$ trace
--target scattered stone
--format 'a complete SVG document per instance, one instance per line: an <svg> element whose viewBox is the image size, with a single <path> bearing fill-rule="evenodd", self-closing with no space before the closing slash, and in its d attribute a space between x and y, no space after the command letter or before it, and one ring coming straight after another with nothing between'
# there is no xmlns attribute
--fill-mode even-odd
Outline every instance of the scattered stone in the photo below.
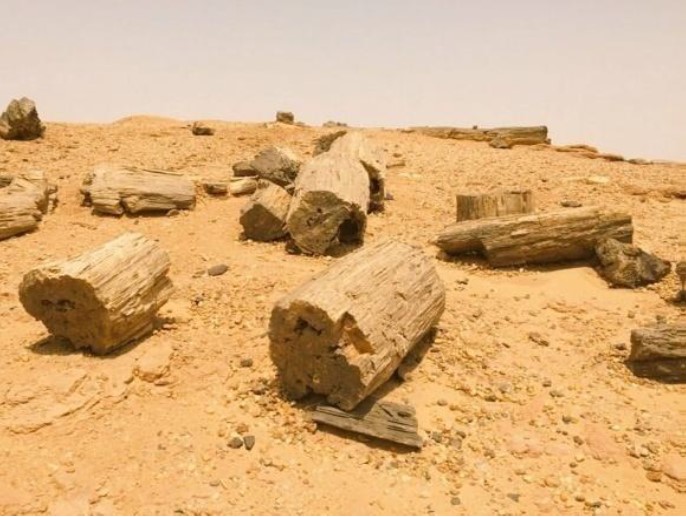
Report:
<svg viewBox="0 0 686 517"><path fill-rule="evenodd" d="M158 383L160 379L169 374L170 364L174 351L172 346L167 343L162 343L150 347L138 360L134 368L134 374L143 381L153 383Z"/></svg>
<svg viewBox="0 0 686 517"><path fill-rule="evenodd" d="M554 389L550 391L550 393L551 397L555 398L559 398L564 397L564 393L563 392L559 390Z"/></svg>
<svg viewBox="0 0 686 517"><path fill-rule="evenodd" d="M672 265L667 261L663 260L656 256L645 252L639 248L630 244L622 243L614 239L604 239L596 245L596 252L601 264L601 275L613 286L633 288L657 282L669 273Z"/></svg>
<svg viewBox="0 0 686 517"><path fill-rule="evenodd" d="M582 203L579 202L574 200L564 200L560 202L561 207L572 208L577 208L582 206Z"/></svg>
<svg viewBox="0 0 686 517"><path fill-rule="evenodd" d="M242 438L237 436L235 436L228 442L228 446L233 449L237 449L241 448L244 444L244 442Z"/></svg>
<svg viewBox="0 0 686 517"><path fill-rule="evenodd" d="M497 149L510 149L512 146L510 142L506 139L502 137L497 137L492 139L489 143L490 146Z"/></svg>
<svg viewBox="0 0 686 517"><path fill-rule="evenodd" d="M260 179L265 179L278 185L284 187L293 183L300 169L301 162L293 151L284 147L271 146L260 151L250 163L250 166Z"/></svg>
<svg viewBox="0 0 686 517"><path fill-rule="evenodd" d="M541 346L549 346L550 342L539 333L537 332L530 332L528 336L531 341Z"/></svg>
<svg viewBox="0 0 686 517"><path fill-rule="evenodd" d="M675 453L672 453L665 456L662 465L662 472L671 479L681 482L686 482L686 457L680 455Z"/></svg>
<svg viewBox="0 0 686 517"><path fill-rule="evenodd" d="M247 435L243 437L243 442L247 451L249 451L252 450L254 446L256 441L255 436L251 435Z"/></svg>
<svg viewBox="0 0 686 517"><path fill-rule="evenodd" d="M240 361L240 366L244 368L248 368L252 367L254 363L252 358L246 357L248 358L242 358Z"/></svg>
<svg viewBox="0 0 686 517"><path fill-rule="evenodd" d="M0 117L0 138L7 140L31 140L39 138L43 136L45 128L38 115L34 101L25 97L19 100L13 99L9 104L6 110Z"/></svg>
<svg viewBox="0 0 686 517"><path fill-rule="evenodd" d="M614 343L614 348L619 351L626 351L628 348L626 344L624 343L616 343L615 345Z"/></svg>
<svg viewBox="0 0 686 517"><path fill-rule="evenodd" d="M587 184L600 185L604 185L608 184L610 181L609 177L603 176L591 176L586 179Z"/></svg>
<svg viewBox="0 0 686 517"><path fill-rule="evenodd" d="M507 496L510 499L515 502L519 502L521 495L517 493L508 493Z"/></svg>
<svg viewBox="0 0 686 517"><path fill-rule="evenodd" d="M395 199L393 195L390 191L386 190L384 197L385 200L390 201L394 200Z"/></svg>
<svg viewBox="0 0 686 517"><path fill-rule="evenodd" d="M214 129L200 122L193 122L191 129L192 134L198 136L209 136L214 135L215 131Z"/></svg>
<svg viewBox="0 0 686 517"><path fill-rule="evenodd" d="M636 165L648 165L652 164L652 162L648 160L641 158L633 158L628 160L626 160L630 163Z"/></svg>
<svg viewBox="0 0 686 517"><path fill-rule="evenodd" d="M608 153L599 153L597 158L605 159L605 160L613 162L618 161L624 161L624 157L620 155L616 154Z"/></svg>
<svg viewBox="0 0 686 517"><path fill-rule="evenodd" d="M213 266L208 269L207 272L209 276L220 276L226 273L229 269L227 265L225 264L220 264Z"/></svg>
<svg viewBox="0 0 686 517"><path fill-rule="evenodd" d="M293 125L295 122L295 118L293 113L291 112L281 111L277 111L276 116L276 122Z"/></svg>
<svg viewBox="0 0 686 517"><path fill-rule="evenodd" d="M230 182L229 191L232 196L238 196L250 194L254 193L257 189L258 184L256 179L253 177L245 177L243 178L239 178L234 180Z"/></svg>
<svg viewBox="0 0 686 517"><path fill-rule="evenodd" d="M326 128L339 127L348 127L348 124L343 122L335 121L327 121L321 126Z"/></svg>
<svg viewBox="0 0 686 517"><path fill-rule="evenodd" d="M437 405L440 406L447 406L448 404L447 400L443 399L439 399L437 402Z"/></svg>
<svg viewBox="0 0 686 517"><path fill-rule="evenodd" d="M450 501L451 505L456 506L461 504L461 499L457 496L453 496Z"/></svg>
<svg viewBox="0 0 686 517"><path fill-rule="evenodd" d="M252 177L257 175L257 171L253 168L250 161L242 161L235 163L232 167L234 177Z"/></svg>
<svg viewBox="0 0 686 517"><path fill-rule="evenodd" d="M202 184L204 190L207 194L217 196L223 196L227 195L229 190L227 182L208 181L204 181Z"/></svg>

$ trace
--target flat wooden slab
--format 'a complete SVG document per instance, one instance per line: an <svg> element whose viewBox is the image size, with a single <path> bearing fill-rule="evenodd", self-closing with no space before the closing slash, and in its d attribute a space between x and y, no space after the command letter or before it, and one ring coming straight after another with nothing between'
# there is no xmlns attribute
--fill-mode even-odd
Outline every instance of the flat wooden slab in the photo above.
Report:
<svg viewBox="0 0 686 517"><path fill-rule="evenodd" d="M360 403L354 410L344 411L336 407L324 405L318 406L312 413L312 417L315 422L377 438L419 449L423 447L423 439L417 434L418 424L414 407L370 398Z"/></svg>

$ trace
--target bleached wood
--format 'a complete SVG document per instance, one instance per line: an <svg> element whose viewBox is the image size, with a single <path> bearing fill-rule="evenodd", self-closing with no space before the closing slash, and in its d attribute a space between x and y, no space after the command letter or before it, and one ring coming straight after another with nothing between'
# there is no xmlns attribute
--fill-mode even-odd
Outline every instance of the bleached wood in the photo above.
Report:
<svg viewBox="0 0 686 517"><path fill-rule="evenodd" d="M238 179L232 180L229 186L229 190L232 196L239 196L244 195L251 194L255 192L258 186L257 179L253 177L246 177Z"/></svg>
<svg viewBox="0 0 686 517"><path fill-rule="evenodd" d="M258 241L270 241L286 236L286 219L291 200L291 196L282 188L270 182L266 187L258 190L247 204L241 209L240 222L247 238Z"/></svg>
<svg viewBox="0 0 686 517"><path fill-rule="evenodd" d="M19 290L20 300L27 312L42 322L53 335L67 338L77 348L87 347L97 354L103 354L143 337L152 331L157 310L169 299L173 291L172 283L167 276L170 266L169 256L156 243L140 234L126 233L111 241L71 259L49 263L29 271L24 277Z"/></svg>
<svg viewBox="0 0 686 517"><path fill-rule="evenodd" d="M287 218L287 228L297 246L304 252L314 254L323 254L331 250L341 243L363 242L369 203L370 183L368 173L358 159L348 154L332 151L318 155L303 165L296 180L294 195Z"/></svg>
<svg viewBox="0 0 686 517"><path fill-rule="evenodd" d="M534 209L533 193L529 190L502 190L486 193L469 193L457 194L456 199L456 221L470 220L514 214L519 214L532 213Z"/></svg>
<svg viewBox="0 0 686 517"><path fill-rule="evenodd" d="M1 192L6 189L0 189L0 240L35 230L38 226L42 216L41 211L37 208L34 197L23 195L10 195Z"/></svg>
<svg viewBox="0 0 686 517"><path fill-rule="evenodd" d="M162 211L166 212L172 209L189 209L195 207L196 197L195 186L190 179L179 173L107 164L100 164L84 180L81 191L84 195L86 202L92 205L95 212L116 215L120 215L125 212L133 214L144 212Z"/></svg>
<svg viewBox="0 0 686 517"><path fill-rule="evenodd" d="M630 215L615 211L605 210L595 207L584 207L533 215L513 215L491 218L457 222L446 227L438 236L433 243L449 254L456 255L471 252L482 252L491 266L498 267L587 259L594 256L596 243L602 239L613 238L621 242L631 242L633 233L632 220Z"/></svg>
<svg viewBox="0 0 686 517"><path fill-rule="evenodd" d="M407 354L438 322L445 307L445 288L437 274L433 263L420 249L396 241L385 241L362 249L337 262L277 302L272 311L269 329L271 356L277 367L282 384L289 395L297 399L311 392L326 395L328 402L349 411L382 384L387 381Z"/></svg>

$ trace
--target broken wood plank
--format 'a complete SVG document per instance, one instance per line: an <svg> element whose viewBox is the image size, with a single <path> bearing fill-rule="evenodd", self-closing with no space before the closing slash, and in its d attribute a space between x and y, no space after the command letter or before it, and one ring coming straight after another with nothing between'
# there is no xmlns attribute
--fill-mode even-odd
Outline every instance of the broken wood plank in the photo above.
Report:
<svg viewBox="0 0 686 517"><path fill-rule="evenodd" d="M313 420L318 423L376 438L419 449L423 447L423 441L418 432L418 424L414 408L410 406L370 398L359 405L351 411L344 411L336 407L323 405L318 406L311 414Z"/></svg>

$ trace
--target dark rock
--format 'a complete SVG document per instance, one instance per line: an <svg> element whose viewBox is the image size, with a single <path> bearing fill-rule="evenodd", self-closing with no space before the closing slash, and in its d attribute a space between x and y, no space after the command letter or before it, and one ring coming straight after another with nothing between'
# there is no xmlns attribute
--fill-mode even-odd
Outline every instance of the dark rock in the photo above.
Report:
<svg viewBox="0 0 686 517"><path fill-rule="evenodd" d="M245 161L235 163L232 167L234 177L249 177L256 176L257 172L252 168L251 162Z"/></svg>
<svg viewBox="0 0 686 517"><path fill-rule="evenodd" d="M348 133L346 130L341 130L323 135L315 140L315 147L313 153L313 157L318 155L329 151L334 141L339 138Z"/></svg>
<svg viewBox="0 0 686 517"><path fill-rule="evenodd" d="M561 207L573 208L577 208L582 206L582 203L572 200L564 200L560 202Z"/></svg>
<svg viewBox="0 0 686 517"><path fill-rule="evenodd" d="M252 367L253 365L253 359L251 358L242 358L240 361L240 366L246 368Z"/></svg>
<svg viewBox="0 0 686 517"><path fill-rule="evenodd" d="M277 111L276 116L276 121L281 123L288 124L294 124L295 122L294 114L291 112L281 111Z"/></svg>
<svg viewBox="0 0 686 517"><path fill-rule="evenodd" d="M243 437L243 442L245 446L245 447L248 451L252 450L255 444L256 438L252 435L247 435Z"/></svg>
<svg viewBox="0 0 686 517"><path fill-rule="evenodd" d="M218 276L222 275L228 271L228 266L224 264L220 264L213 266L208 269L207 272L209 276Z"/></svg>
<svg viewBox="0 0 686 517"><path fill-rule="evenodd" d="M455 496L451 498L451 505L456 506L461 504L461 500L459 497Z"/></svg>
<svg viewBox="0 0 686 517"><path fill-rule="evenodd" d="M0 138L7 140L31 140L39 138L43 136L45 128L38 115L34 101L25 97L18 100L14 99L9 104L6 110L0 117Z"/></svg>
<svg viewBox="0 0 686 517"><path fill-rule="evenodd" d="M209 136L214 135L215 131L214 129L202 123L198 122L194 122L191 128L192 134L198 136Z"/></svg>
<svg viewBox="0 0 686 517"><path fill-rule="evenodd" d="M384 197L385 200L388 201L392 201L395 199L393 195L390 191L386 190Z"/></svg>
<svg viewBox="0 0 686 517"><path fill-rule="evenodd" d="M520 494L514 493L508 493L507 496L510 499L515 502L519 502L520 496Z"/></svg>
<svg viewBox="0 0 686 517"><path fill-rule="evenodd" d="M600 274L611 284L615 286L633 288L657 282L669 273L671 269L671 264L654 255L645 252L639 248L630 244L622 243L614 239L605 239L596 245L596 252L601 264Z"/></svg>
<svg viewBox="0 0 686 517"><path fill-rule="evenodd" d="M204 189L207 194L212 195L219 196L223 196L228 194L228 182L219 182L207 181L202 184Z"/></svg>
<svg viewBox="0 0 686 517"><path fill-rule="evenodd" d="M250 163L250 167L259 178L268 180L280 186L284 187L294 182L300 169L301 162L291 150L286 148L271 146L259 152Z"/></svg>
<svg viewBox="0 0 686 517"><path fill-rule="evenodd" d="M339 127L346 127L349 125L346 123L335 121L327 121L321 126L326 128Z"/></svg>
<svg viewBox="0 0 686 517"><path fill-rule="evenodd" d="M228 442L228 446L233 449L237 449L241 448L244 444L244 442L242 438L238 437L234 437Z"/></svg>

